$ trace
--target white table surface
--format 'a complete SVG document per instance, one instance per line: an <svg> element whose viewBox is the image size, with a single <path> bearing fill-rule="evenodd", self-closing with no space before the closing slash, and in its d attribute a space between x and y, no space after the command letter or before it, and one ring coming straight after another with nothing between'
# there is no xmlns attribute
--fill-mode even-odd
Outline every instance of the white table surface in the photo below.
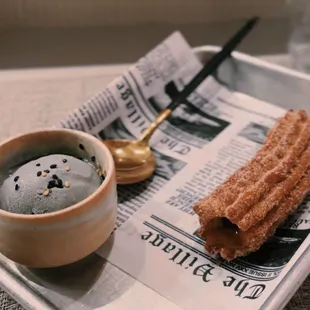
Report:
<svg viewBox="0 0 310 310"><path fill-rule="evenodd" d="M0 110L1 122L0 139L36 128L50 126L56 123L71 110L85 102L90 97L98 92L109 82L127 68L128 64L127 65L98 66L76 67L45 69L0 70Z"/></svg>
<svg viewBox="0 0 310 310"><path fill-rule="evenodd" d="M55 124L71 110L80 105L103 88L109 82L127 68L128 64L117 65L77 67L46 69L0 70L0 139L4 139L15 134L37 128L47 127ZM175 310L181 310L177 306L142 284L136 281L108 263L105 267L106 278L112 278L115 292L113 298L104 305L96 307L97 309L114 310L142 309L149 310L160 310L164 309ZM287 56L272 56L265 59L282 63L287 63ZM101 293L108 296L109 291ZM65 309L75 309L69 306Z"/></svg>

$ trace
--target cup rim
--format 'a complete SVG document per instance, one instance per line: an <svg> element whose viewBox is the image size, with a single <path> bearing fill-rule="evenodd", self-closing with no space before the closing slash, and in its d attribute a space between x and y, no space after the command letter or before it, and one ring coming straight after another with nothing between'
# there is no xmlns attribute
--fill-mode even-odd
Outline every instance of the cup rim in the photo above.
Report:
<svg viewBox="0 0 310 310"><path fill-rule="evenodd" d="M65 208L60 210L42 214L23 214L6 211L0 208L0 217L5 218L19 220L33 221L34 219L39 220L49 219L54 218L59 216L63 216L76 210L80 208L92 200L101 192L105 190L113 180L115 173L115 167L113 158L111 153L105 144L93 135L78 130L63 128L51 128L47 129L43 129L35 130L13 136L4 140L0 142L0 151L2 146L15 140L30 135L35 135L44 132L67 132L72 134L81 136L91 141L91 143L95 144L107 155L107 159L106 174L105 179L97 189L90 195L81 201L77 203Z"/></svg>

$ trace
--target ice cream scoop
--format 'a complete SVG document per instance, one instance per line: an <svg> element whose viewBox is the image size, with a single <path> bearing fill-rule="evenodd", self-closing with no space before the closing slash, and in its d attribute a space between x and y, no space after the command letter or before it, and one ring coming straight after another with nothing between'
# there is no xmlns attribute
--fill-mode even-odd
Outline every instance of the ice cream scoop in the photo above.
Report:
<svg viewBox="0 0 310 310"><path fill-rule="evenodd" d="M59 154L53 154L33 160L22 165L9 176L3 183L0 189L0 205L1 209L14 213L25 214L42 214L57 211L73 205L83 200L93 193L99 187L102 182L102 176L95 167L95 160L89 162L71 156Z"/></svg>

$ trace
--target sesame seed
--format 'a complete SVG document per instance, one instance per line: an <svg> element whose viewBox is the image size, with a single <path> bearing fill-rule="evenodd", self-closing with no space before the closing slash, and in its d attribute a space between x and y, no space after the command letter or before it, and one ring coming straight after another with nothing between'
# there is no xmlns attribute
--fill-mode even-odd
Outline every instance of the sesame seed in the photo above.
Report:
<svg viewBox="0 0 310 310"><path fill-rule="evenodd" d="M45 170L44 171L44 172L49 173L51 171L47 169Z"/></svg>
<svg viewBox="0 0 310 310"><path fill-rule="evenodd" d="M63 188L63 183L61 179L58 179L57 182L56 186L59 188Z"/></svg>
<svg viewBox="0 0 310 310"><path fill-rule="evenodd" d="M67 159L63 159L63 163L66 163L67 161Z"/></svg>
<svg viewBox="0 0 310 310"><path fill-rule="evenodd" d="M47 173L46 172L42 172L42 176L45 177L46 177Z"/></svg>
<svg viewBox="0 0 310 310"><path fill-rule="evenodd" d="M37 174L38 177L42 175L42 172L40 171L38 171Z"/></svg>
<svg viewBox="0 0 310 310"><path fill-rule="evenodd" d="M91 159L91 161L95 162L96 161L96 157L94 156L92 156Z"/></svg>
<svg viewBox="0 0 310 310"><path fill-rule="evenodd" d="M56 186L55 180L52 180L48 182L47 188L50 189Z"/></svg>
<svg viewBox="0 0 310 310"><path fill-rule="evenodd" d="M66 166L65 170L67 171L67 172L71 170L71 167L70 166Z"/></svg>
<svg viewBox="0 0 310 310"><path fill-rule="evenodd" d="M17 191L19 189L19 185L17 184L15 184L15 190Z"/></svg>
<svg viewBox="0 0 310 310"><path fill-rule="evenodd" d="M53 169L57 168L57 164L53 164L49 167L52 169Z"/></svg>
<svg viewBox="0 0 310 310"><path fill-rule="evenodd" d="M55 181L56 180L58 179L58 176L55 174L53 174L52 177Z"/></svg>
<svg viewBox="0 0 310 310"><path fill-rule="evenodd" d="M63 188L63 183L61 179L58 179L57 182L56 186L59 188Z"/></svg>
<svg viewBox="0 0 310 310"><path fill-rule="evenodd" d="M64 184L66 188L69 188L70 186L70 184L67 180Z"/></svg>
<svg viewBox="0 0 310 310"><path fill-rule="evenodd" d="M19 176L15 176L14 181L15 182L17 182L19 178Z"/></svg>
<svg viewBox="0 0 310 310"><path fill-rule="evenodd" d="M46 189L43 194L44 196L48 196L50 192L50 189Z"/></svg>
<svg viewBox="0 0 310 310"><path fill-rule="evenodd" d="M104 181L106 176L107 175L106 170L102 170L102 174L101 177L102 181Z"/></svg>
<svg viewBox="0 0 310 310"><path fill-rule="evenodd" d="M85 149L83 145L81 144L79 144L79 148L82 150L84 150Z"/></svg>
<svg viewBox="0 0 310 310"><path fill-rule="evenodd" d="M40 163L37 163L36 166L39 167L40 165Z"/></svg>

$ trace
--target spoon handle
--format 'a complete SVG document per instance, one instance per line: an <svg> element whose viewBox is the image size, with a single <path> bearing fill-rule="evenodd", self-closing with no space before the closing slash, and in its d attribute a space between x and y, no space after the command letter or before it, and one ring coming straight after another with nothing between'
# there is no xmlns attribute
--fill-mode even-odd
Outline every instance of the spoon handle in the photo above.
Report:
<svg viewBox="0 0 310 310"><path fill-rule="evenodd" d="M167 107L167 108L160 112L156 118L151 124L144 132L138 141L142 142L147 143L150 138L154 132L162 122L168 118L172 112L180 103L184 102L187 98L201 83L208 76L214 72L218 68L221 63L229 57L231 53L242 40L252 29L255 26L259 19L258 17L254 17L247 21L229 41L222 47L221 51L215 54L204 66L200 71Z"/></svg>
<svg viewBox="0 0 310 310"><path fill-rule="evenodd" d="M168 118L172 112L173 111L169 109L165 109L161 111L155 119L146 130L145 130L141 136L138 141L141 143L143 143L147 144L154 132L162 122Z"/></svg>

